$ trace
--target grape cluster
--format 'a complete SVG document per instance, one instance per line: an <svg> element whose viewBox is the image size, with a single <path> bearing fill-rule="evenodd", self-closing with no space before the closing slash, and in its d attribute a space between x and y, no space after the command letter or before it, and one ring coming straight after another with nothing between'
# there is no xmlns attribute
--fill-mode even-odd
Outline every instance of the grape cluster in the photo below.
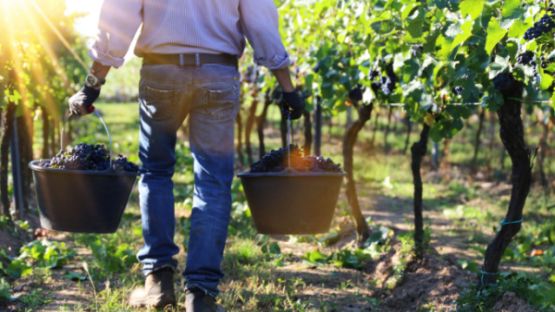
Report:
<svg viewBox="0 0 555 312"><path fill-rule="evenodd" d="M397 78L393 70L393 64L389 63L385 69L385 75L381 75L377 70L372 70L370 74L371 86L372 90L377 93L381 90L382 93L387 96L391 94L393 91L397 82Z"/></svg>
<svg viewBox="0 0 555 312"><path fill-rule="evenodd" d="M116 158L112 160L112 170L117 171L138 172L139 168L136 164L133 163L128 161L128 160L125 156L121 155L117 155L117 157Z"/></svg>
<svg viewBox="0 0 555 312"><path fill-rule="evenodd" d="M546 33L549 33L555 26L555 21L554 19L555 13L553 9L549 9L551 14L546 14L530 28L525 32L524 37L525 40L532 40L541 36Z"/></svg>
<svg viewBox="0 0 555 312"><path fill-rule="evenodd" d="M358 102L362 101L363 97L364 88L359 84L357 86L350 90L348 96L351 102Z"/></svg>
<svg viewBox="0 0 555 312"><path fill-rule="evenodd" d="M320 156L305 156L302 149L295 145L291 145L288 147L281 148L277 150L273 150L265 155L257 162L251 165L251 172L279 172L289 168L297 171L324 172L341 172L341 168L330 159L326 159Z"/></svg>
<svg viewBox="0 0 555 312"><path fill-rule="evenodd" d="M60 152L51 159L42 161L40 165L46 168L51 168L67 170L98 170L96 171L108 170L110 166L110 157L109 153L103 145L91 145L82 143L75 146L68 151L64 151ZM128 161L126 157L119 154L112 163L112 170L117 171L121 171L138 172L138 166Z"/></svg>
<svg viewBox="0 0 555 312"><path fill-rule="evenodd" d="M461 86L456 86L452 88L452 92L457 96L462 96L464 92L464 88Z"/></svg>
<svg viewBox="0 0 555 312"><path fill-rule="evenodd" d="M519 64L526 65L535 66L536 64L534 60L534 53L530 51L525 51L525 52L521 54L517 57L517 61Z"/></svg>

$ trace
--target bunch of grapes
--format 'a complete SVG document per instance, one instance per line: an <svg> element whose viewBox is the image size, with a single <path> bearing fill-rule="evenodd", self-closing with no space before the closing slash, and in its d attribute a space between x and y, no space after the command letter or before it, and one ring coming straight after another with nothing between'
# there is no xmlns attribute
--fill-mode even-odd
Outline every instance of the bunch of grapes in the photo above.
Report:
<svg viewBox="0 0 555 312"><path fill-rule="evenodd" d="M555 13L553 9L550 9L550 13L546 14L530 28L525 32L524 37L525 40L532 40L541 36L544 34L551 32L552 29L555 28Z"/></svg>
<svg viewBox="0 0 555 312"><path fill-rule="evenodd" d="M112 161L112 168L114 171L118 171L137 172L140 168L135 164L131 162L129 162L127 158L125 156L121 155L117 155L117 157L113 160Z"/></svg>
<svg viewBox="0 0 555 312"><path fill-rule="evenodd" d="M354 88L350 90L348 96L351 102L358 102L362 101L363 97L364 88L359 84L357 84Z"/></svg>
<svg viewBox="0 0 555 312"><path fill-rule="evenodd" d="M288 168L298 171L325 172L341 172L341 168L330 159L326 159L319 156L305 156L302 149L295 145L291 145L286 148L281 148L277 150L273 150L265 155L257 162L251 165L251 172L277 172L282 171Z"/></svg>
<svg viewBox="0 0 555 312"><path fill-rule="evenodd" d="M530 51L525 51L517 57L517 61L519 64L526 65L535 66L536 64L534 60L534 53Z"/></svg>
<svg viewBox="0 0 555 312"><path fill-rule="evenodd" d="M385 69L385 75L381 75L379 71L373 69L370 74L371 86L372 90L377 94L380 91L387 96L391 94L394 90L397 82L397 78L393 70L393 63L389 63Z"/></svg>
<svg viewBox="0 0 555 312"><path fill-rule="evenodd" d="M68 151L62 151L52 158L48 160L44 160L41 164L42 167L69 170L95 170L99 171L108 170L110 166L110 157L109 153L103 145L91 145L82 143L75 146ZM117 171L122 171L137 172L138 168L136 165L128 161L126 157L119 155L112 163L112 170Z"/></svg>

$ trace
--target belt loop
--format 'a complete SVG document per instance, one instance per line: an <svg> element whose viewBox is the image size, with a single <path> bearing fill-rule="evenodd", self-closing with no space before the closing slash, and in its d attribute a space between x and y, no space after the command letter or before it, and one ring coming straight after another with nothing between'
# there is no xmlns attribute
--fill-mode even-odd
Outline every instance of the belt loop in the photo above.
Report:
<svg viewBox="0 0 555 312"><path fill-rule="evenodd" d="M197 67L201 65L200 59L200 55L199 53L195 53L195 64Z"/></svg>
<svg viewBox="0 0 555 312"><path fill-rule="evenodd" d="M180 66L184 66L185 65L184 54L179 54L179 64Z"/></svg>

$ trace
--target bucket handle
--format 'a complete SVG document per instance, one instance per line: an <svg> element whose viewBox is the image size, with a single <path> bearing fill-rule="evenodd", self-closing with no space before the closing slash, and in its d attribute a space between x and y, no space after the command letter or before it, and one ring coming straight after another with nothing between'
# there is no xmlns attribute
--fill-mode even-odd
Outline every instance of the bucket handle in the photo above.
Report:
<svg viewBox="0 0 555 312"><path fill-rule="evenodd" d="M97 116L101 123L108 137L109 143L108 149L109 161L109 166L107 170L110 170L112 167L112 143L113 143L111 134L107 125L104 119L100 113L96 110L92 113ZM65 129L64 124L66 123L62 123L60 139L60 151L63 151L64 147L64 132L65 134L64 127ZM65 121L69 122L72 118L65 118Z"/></svg>

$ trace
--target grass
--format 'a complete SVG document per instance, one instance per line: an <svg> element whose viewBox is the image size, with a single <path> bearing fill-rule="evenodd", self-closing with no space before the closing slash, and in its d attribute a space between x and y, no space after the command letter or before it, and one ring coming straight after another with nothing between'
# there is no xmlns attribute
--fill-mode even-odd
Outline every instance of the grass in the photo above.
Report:
<svg viewBox="0 0 555 312"><path fill-rule="evenodd" d="M378 243L361 251L353 247L328 248L325 243L327 236L302 236L277 239L256 234L239 182L233 182L233 209L228 242L223 263L226 274L221 286L222 293L218 301L231 311L328 311L341 310L347 300L374 309L379 308L380 300L368 294L376 287L370 275L363 278L341 278L339 267L358 276L371 262L387 253L389 241L394 236L400 241L405 254L410 254L411 238L412 184L409 155L403 153L405 135L401 120L394 121L389 138L390 152L383 153L383 131L377 132L372 145L374 119L361 134L355 152L355 176L363 209L369 216L376 212L376 205L385 206L396 226L406 226L400 234L385 227L384 237L374 237ZM449 245L451 240L460 240L467 250L476 250L475 257L458 259L461 266L474 271L478 268L481 254L494 233L493 228L503 216L508 204L509 193L500 187L507 181L508 157L503 171L496 162L500 145L497 137L492 151L485 147L479 157L481 179L474 179L476 174L469 171L472 158L472 140L476 125L470 123L450 144L450 152L441 161L447 165L434 172L430 169L430 157L426 157L423 170L425 217L432 244ZM63 238L73 250L81 249L72 260L79 265L73 272L86 279L80 282L81 292L88 294L88 299L79 306L59 308L77 311L132 311L126 304L130 290L143 282L140 267L134 255L142 243L138 197L134 191L118 233L107 235L73 235ZM555 196L545 197L539 188L533 188L526 207L525 225L505 256L503 264L536 268L540 273L531 278L523 277L518 280L529 285L553 286L555 266L553 222L542 224L554 215L553 210L546 207L555 202ZM177 146L177 166L174 178L177 216L175 241L183 248L178 256L179 266L183 270L189 225L193 177L191 170L192 161L186 140L179 138ZM125 154L133 161L138 161L138 105L134 103L102 103L96 106L105 116L113 137L113 152ZM74 124L74 138L81 142L107 142L107 138L97 120L92 115ZM324 129L324 154L341 163L340 139L345 127L336 123L331 129ZM33 309L48 302L50 297L37 289L30 290L21 300L24 309ZM342 195L339 203L331 234L339 233L341 220L348 220L348 206ZM401 260L394 269L395 274L387 286L392 289L402 279L406 264ZM488 303L493 297L473 297L469 295L461 303L475 306ZM276 148L281 144L277 131L268 131L267 148ZM320 250L325 261L311 261L307 253ZM270 125L277 125L277 108L270 110ZM0 280L0 296L7 296L6 281ZM383 130L387 113L383 111L377 126ZM555 176L555 161L548 163L549 175ZM543 256L530 257L530 251L541 248ZM438 222L446 222L451 225L445 230L437 229ZM374 232L380 234L379 221L372 221ZM417 139L418 134L416 128L411 134L411 143ZM302 142L301 131L297 131L295 142ZM258 141L254 132L251 140L256 147ZM181 277L175 284L181 289ZM335 120L345 120L343 114ZM531 302L540 306L546 302ZM319 269L315 271L311 267L316 265Z"/></svg>

